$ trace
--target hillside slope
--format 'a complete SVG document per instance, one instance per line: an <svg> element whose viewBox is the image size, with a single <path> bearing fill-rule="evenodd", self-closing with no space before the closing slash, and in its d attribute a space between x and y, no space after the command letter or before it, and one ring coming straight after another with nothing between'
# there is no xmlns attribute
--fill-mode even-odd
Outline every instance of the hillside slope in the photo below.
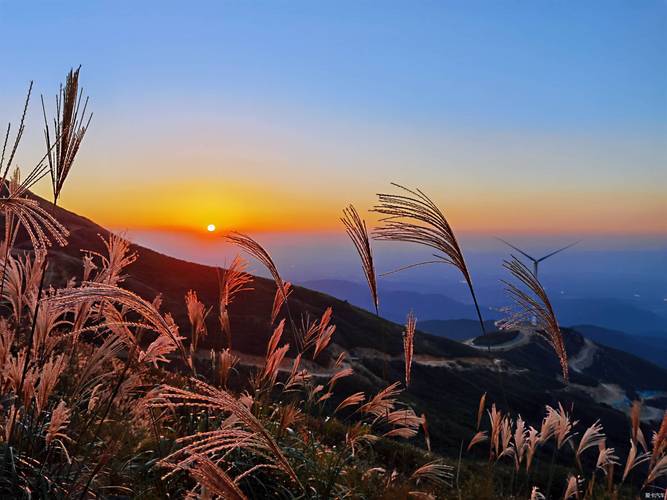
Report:
<svg viewBox="0 0 667 500"><path fill-rule="evenodd" d="M446 451L458 450L461 439L469 439L473 432L477 402L481 394L487 393L487 399L535 421L542 417L544 404L556 405L558 401L576 405L583 424L589 424L599 417L603 420L612 441L625 442L627 418L623 413L624 407L603 399L596 393L605 383L620 387L615 394L621 399L636 396L639 390L662 392L664 384L655 385L654 380L667 381L667 371L628 354L606 348L595 349L601 355L579 373L573 372L572 384L565 386L560 379L557 360L544 342L536 338L516 349L501 353L491 353L445 338L417 332L412 382L404 397L428 417L433 447ZM290 308L297 321L304 315L319 316L327 307L332 306L337 328L331 351L347 350L356 375L340 382L341 394L361 390L372 392L404 376L402 349L402 326L377 317L344 301L297 286L290 300ZM183 297L190 288L196 290L204 304L215 307L209 317L209 345L221 345L222 340L216 321L217 277L215 268L173 258L143 247L132 245L139 259L127 269L128 277L124 285L149 300L162 293L164 310L171 312L185 335L189 330ZM275 289L273 282L257 277L253 284L254 290L240 295L230 309L235 350L248 354L263 354L271 328L269 320ZM42 201L43 205L71 231L68 247L51 250L50 279L62 281L81 273L81 250L104 251L99 235L106 235L107 231L90 220ZM568 344L574 357L584 346L584 339L570 334Z"/></svg>

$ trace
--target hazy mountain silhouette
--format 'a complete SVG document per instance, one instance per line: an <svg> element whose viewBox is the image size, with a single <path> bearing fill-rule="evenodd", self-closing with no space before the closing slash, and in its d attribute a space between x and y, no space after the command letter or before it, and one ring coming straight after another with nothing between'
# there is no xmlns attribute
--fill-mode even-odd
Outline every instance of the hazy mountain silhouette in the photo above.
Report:
<svg viewBox="0 0 667 500"><path fill-rule="evenodd" d="M553 301L560 323L565 325L590 324L634 334L642 334L667 332L667 319L647 310L638 307L622 300L606 298L583 298L579 299L557 299Z"/></svg>
<svg viewBox="0 0 667 500"><path fill-rule="evenodd" d="M471 304L465 304L442 294L434 293L423 293L401 290L383 290L381 284L379 285L381 298L380 309L380 315L385 318L402 324L411 309L419 321L434 319L453 319L476 318L475 307ZM367 287L363 284L342 280L312 280L301 283L306 287L323 292L367 310L372 310L372 305ZM483 313L487 319L499 318L498 312L485 308Z"/></svg>
<svg viewBox="0 0 667 500"><path fill-rule="evenodd" d="M667 334L660 336L645 336L634 334L627 334L620 331L612 330L593 325L578 325L571 327L597 343L625 351L645 359L665 368L667 368Z"/></svg>
<svg viewBox="0 0 667 500"><path fill-rule="evenodd" d="M564 325L587 324L598 325L605 328L619 330L632 334L661 336L663 332L667 335L667 319L652 312L622 300L610 298L571 298L563 299L557 296L552 300L560 323ZM381 300L380 309L381 316L395 322L403 323L408 312L412 309L420 322L435 320L477 319L476 312L472 304L466 304L439 293L423 293L405 290L383 290L380 283ZM372 310L372 304L365 284L342 280L325 279L304 281L303 286L323 292L367 310ZM496 308L482 305L482 314L486 320L500 319L501 315ZM467 323L460 323L464 329Z"/></svg>
<svg viewBox="0 0 667 500"><path fill-rule="evenodd" d="M419 328L424 332L458 341L467 340L476 337L480 335L480 325L477 320L465 319L458 319L454 320L425 320L419 322ZM494 321L485 321L485 328L487 333L493 332L497 330Z"/></svg>

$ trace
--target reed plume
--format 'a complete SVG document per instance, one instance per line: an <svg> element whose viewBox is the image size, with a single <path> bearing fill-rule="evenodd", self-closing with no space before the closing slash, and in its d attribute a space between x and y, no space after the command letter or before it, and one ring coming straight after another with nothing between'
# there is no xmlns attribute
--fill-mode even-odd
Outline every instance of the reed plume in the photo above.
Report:
<svg viewBox="0 0 667 500"><path fill-rule="evenodd" d="M637 447L634 441L630 438L630 444L631 446L626 459L626 462L622 478L622 481L624 481L632 468L636 465L637 453Z"/></svg>
<svg viewBox="0 0 667 500"><path fill-rule="evenodd" d="M30 81L29 86L24 103L23 109L19 124L13 143L8 151L10 133L11 131L11 123L8 124L3 143L3 147L0 156L0 171L2 171L2 184L0 187L0 191L4 190L12 164L25 130L25 120L32 92L33 85L33 81ZM38 165L44 165L43 162L39 162ZM7 162L5 164L5 158L7 158ZM47 172L42 171L44 175ZM9 156L6 157L7 152Z"/></svg>
<svg viewBox="0 0 667 500"><path fill-rule="evenodd" d="M422 423L422 417L417 416L412 408L404 408L388 412L383 418L384 422L389 425L396 427L383 434L383 437L399 437L408 439L416 436L419 428Z"/></svg>
<svg viewBox="0 0 667 500"><path fill-rule="evenodd" d="M201 498L206 498L207 495L215 495L220 498L231 500L246 500L247 498L234 480L218 465L205 456L197 454L194 458L194 465L187 470L190 476L206 490L206 495L202 494Z"/></svg>
<svg viewBox="0 0 667 500"><path fill-rule="evenodd" d="M346 367L348 368L343 368L335 372L330 378L328 384L329 390L332 391L337 381L343 378L348 377L354 374L354 370L350 367Z"/></svg>
<svg viewBox="0 0 667 500"><path fill-rule="evenodd" d="M570 415L565 410L559 401L558 410L556 410L550 406L547 406L547 412L553 416L554 426L554 435L558 450L569 441L574 438L575 434L573 430L578 421L572 419Z"/></svg>
<svg viewBox="0 0 667 500"><path fill-rule="evenodd" d="M179 334L177 326L169 315L162 316L154 305L131 292L113 285L94 282L83 282L80 287L61 289L48 300L65 312L81 304L100 301L106 301L118 304L136 313L142 318L143 322L140 326L150 329L158 334L166 337L174 344L179 351L182 358L189 367L189 359L182 342L182 338Z"/></svg>
<svg viewBox="0 0 667 500"><path fill-rule="evenodd" d="M637 443L641 444L644 451L648 450L647 444L640 426L641 413L642 405L641 401L635 400L632 404L630 413L631 423L631 438Z"/></svg>
<svg viewBox="0 0 667 500"><path fill-rule="evenodd" d="M665 410L662 421L660 427L658 431L654 433L652 441L651 465L653 465L660 455L667 450L667 410Z"/></svg>
<svg viewBox="0 0 667 500"><path fill-rule="evenodd" d="M402 392L399 388L399 382L395 382L380 391L365 404L359 408L359 412L370 414L376 417L380 418L390 412L394 407L397 396Z"/></svg>
<svg viewBox="0 0 667 500"><path fill-rule="evenodd" d="M239 247L264 265L271 275L279 291L283 296L283 300L286 306L295 341L299 349L303 348L303 339L299 338L298 331L290 313L287 294L288 289L285 288L285 283L280 274L275 263L270 255L259 243L249 236L238 232L231 232L223 237L224 240Z"/></svg>
<svg viewBox="0 0 667 500"><path fill-rule="evenodd" d="M139 363L151 364L157 368L158 362L167 363L170 361L166 356L176 350L177 346L168 337L160 335L148 345L145 351L140 351L138 358Z"/></svg>
<svg viewBox="0 0 667 500"><path fill-rule="evenodd" d="M479 430L483 414L485 408L486 398L487 393L485 391L480 398L478 407L476 425L476 430Z"/></svg>
<svg viewBox="0 0 667 500"><path fill-rule="evenodd" d="M56 440L59 440L62 444L63 441L72 439L64 432L70 422L71 412L67 407L64 401L60 399L60 401L51 413L51 418L46 432L45 441L47 445ZM63 443L62 448L66 451Z"/></svg>
<svg viewBox="0 0 667 500"><path fill-rule="evenodd" d="M267 345L267 351L265 359L265 364L260 376L259 380L268 382L269 386L273 386L275 384L280 366L289 348L289 344L286 344L279 348L278 345L283 332L285 322L283 319L275 329Z"/></svg>
<svg viewBox="0 0 667 500"><path fill-rule="evenodd" d="M605 441L601 441L598 445L599 452L598 453L598 458L596 462L596 469L601 469L606 475L610 466L614 465L618 465L618 456L615 455L615 449L606 447Z"/></svg>
<svg viewBox="0 0 667 500"><path fill-rule="evenodd" d="M56 100L56 112L52 122L53 129L49 126L43 95L41 99L45 127L44 132L46 142L48 162L51 176L54 202L56 205L66 179L70 171L92 118L92 113L87 115L88 96L81 105L83 90L79 90L80 65L76 70L71 69L66 78L65 86L61 85Z"/></svg>
<svg viewBox="0 0 667 500"><path fill-rule="evenodd" d="M595 422L584 432L575 453L576 462L581 470L581 454L587 449L593 447L598 447L605 442L605 436L602 431L603 429L598 420Z"/></svg>
<svg viewBox="0 0 667 500"><path fill-rule="evenodd" d="M7 300L11 307L11 317L18 323L20 322L26 307L33 311L38 288L44 269L42 265L43 260L43 256L37 256L33 259L28 253L23 256L18 256L15 258L9 254L5 262L5 269L4 278L2 284L2 298Z"/></svg>
<svg viewBox="0 0 667 500"><path fill-rule="evenodd" d="M189 290L185 296L185 301L188 317L191 327L191 332L190 355L193 356L197 349L199 340L204 337L207 333L206 325L205 321L208 313L204 304L198 300L198 297L195 291Z"/></svg>
<svg viewBox="0 0 667 500"><path fill-rule="evenodd" d="M644 486L652 483L661 477L667 476L667 454L659 460L650 468L649 473L645 481Z"/></svg>
<svg viewBox="0 0 667 500"><path fill-rule="evenodd" d="M299 370L301 363L303 352L300 352L295 356L290 373L285 383L284 390L287 391L292 390L300 386L303 386L310 376L306 370Z"/></svg>
<svg viewBox="0 0 667 500"><path fill-rule="evenodd" d="M500 436L503 418L502 412L497 409L494 402L489 410L487 410L491 430L490 439L490 461L493 456L498 457L500 449Z"/></svg>
<svg viewBox="0 0 667 500"><path fill-rule="evenodd" d="M450 484L451 479L453 479L453 467L445 464L439 461L433 461L420 467L414 471L410 479L415 481L417 484L422 481L427 481L438 487L442 488Z"/></svg>
<svg viewBox="0 0 667 500"><path fill-rule="evenodd" d="M311 320L309 316L302 317L302 324L298 336L302 341L302 352L313 346L313 360L328 346L336 330L336 325L330 324L333 313L332 307L327 307L319 320ZM338 365L343 360L339 358L336 364Z"/></svg>
<svg viewBox="0 0 667 500"><path fill-rule="evenodd" d="M345 437L346 443L350 448L352 457L354 457L356 453L356 448L363 443L371 444L378 441L380 438L371 432L371 427L361 422L357 422L349 428Z"/></svg>
<svg viewBox="0 0 667 500"><path fill-rule="evenodd" d="M500 427L500 454L497 455L497 460L504 456L512 456L515 450L510 446L510 442L512 437L512 421L508 415L502 419Z"/></svg>
<svg viewBox="0 0 667 500"><path fill-rule="evenodd" d="M507 292L519 308L519 312L515 316L504 321L503 328L509 328L517 325L529 318L534 316L537 320L538 330L549 343L558 357L565 383L569 382L569 372L568 359L561 331L554 311L546 291L533 273L520 261L512 255L512 260L504 262L503 266L521 283L529 290L527 291L509 282L502 280L506 287Z"/></svg>
<svg viewBox="0 0 667 500"><path fill-rule="evenodd" d="M531 493L530 500L544 500L545 496L540 492L538 487L534 486L531 490Z"/></svg>
<svg viewBox="0 0 667 500"><path fill-rule="evenodd" d="M336 329L335 325L328 324L328 319L326 323L320 321L320 326L314 340L313 361L329 344L334 334Z"/></svg>
<svg viewBox="0 0 667 500"><path fill-rule="evenodd" d="M2 172L2 182L0 185L0 193L4 193L5 188L8 182L8 176L21 140L25 131L25 119L32 92L32 88L33 82L31 81L26 95L25 102L19 123L19 127L14 138L14 142L10 147L9 151L6 149L9 144L9 137L11 130L11 123L7 123L7 129L0 156L0 169ZM49 167L45 162L48 151L37 163L19 186L15 194L16 197L22 197L25 193L48 173ZM9 154L5 163L6 152Z"/></svg>
<svg viewBox="0 0 667 500"><path fill-rule="evenodd" d="M431 447L430 436L428 428L428 424L427 419L425 414L422 414L421 419L421 425L424 433L425 443L428 451L431 452Z"/></svg>
<svg viewBox="0 0 667 500"><path fill-rule="evenodd" d="M26 189L25 181L21 184L18 169L12 177L7 186L7 195L0 198L0 207L4 212L5 217L11 220L15 219L18 224L23 227L31 241L34 251L39 254L45 253L54 241L61 246L66 246L69 231L41 206L38 201L25 196ZM7 258L10 242L6 234L5 245L5 260ZM16 229L12 234L16 236Z"/></svg>
<svg viewBox="0 0 667 500"><path fill-rule="evenodd" d="M340 219L345 226L346 231L353 243L361 260L363 270L369 289L375 310L377 316L379 313L379 301L376 274L374 265L373 256L369 235L365 221L360 217L355 207L351 204L343 210L343 217Z"/></svg>
<svg viewBox="0 0 667 500"><path fill-rule="evenodd" d="M218 356L218 376L221 387L226 387L229 377L230 372L239 363L239 358L233 354L229 348L228 348L221 351Z"/></svg>
<svg viewBox="0 0 667 500"><path fill-rule="evenodd" d="M468 452L474 445L484 442L489 439L488 438L488 432L486 431L478 431L473 437L470 442L467 448Z"/></svg>
<svg viewBox="0 0 667 500"><path fill-rule="evenodd" d="M231 232L223 237L224 240L239 247L264 265L271 275L277 285L279 290L284 291L284 282L273 260L270 255L259 243L249 236L242 233L235 232ZM286 301L288 297L284 297Z"/></svg>
<svg viewBox="0 0 667 500"><path fill-rule="evenodd" d="M579 500L580 494L579 488L581 481L577 476L570 474L568 477L566 488L564 495L563 500L568 500L573 497Z"/></svg>
<svg viewBox="0 0 667 500"><path fill-rule="evenodd" d="M391 184L408 194L378 194L379 202L372 211L386 216L380 220L385 224L375 231L374 236L378 240L399 241L413 243L435 249L438 253L434 254L435 260L426 261L404 267L394 272L422 265L434 263L447 264L454 266L461 272L469 288L477 313L482 333L486 333L484 324L473 286L472 279L459 244L452 228L443 213L434 202L419 189L412 190L398 184Z"/></svg>
<svg viewBox="0 0 667 500"><path fill-rule="evenodd" d="M535 453L539 444L539 433L534 427L530 426L528 431L527 440L526 466L526 473L530 470Z"/></svg>
<svg viewBox="0 0 667 500"><path fill-rule="evenodd" d="M106 239L98 234L106 250L106 254L102 254L89 250L85 251L89 258L96 257L100 259L100 271L91 281L102 283L109 285L117 285L123 282L127 276L123 273L124 269L136 261L138 256L136 252L132 251L130 242L124 236L113 233L109 233ZM83 263L89 267L95 265L92 261Z"/></svg>
<svg viewBox="0 0 667 500"><path fill-rule="evenodd" d="M365 400L365 396L363 392L357 392L345 398L336 408L333 413L335 414L344 408L351 406L355 406L360 404Z"/></svg>
<svg viewBox="0 0 667 500"><path fill-rule="evenodd" d="M253 281L253 276L247 273L247 262L238 255L236 255L228 267L219 272L218 279L220 298L221 303L228 307L239 292L253 290L249 286Z"/></svg>
<svg viewBox="0 0 667 500"><path fill-rule="evenodd" d="M513 446L515 462L515 470L518 472L528 446L529 431L526 429L525 422L519 414L516 423L513 440Z"/></svg>
<svg viewBox="0 0 667 500"><path fill-rule="evenodd" d="M253 280L252 276L246 272L247 266L247 262L237 255L226 269L218 272L219 298L219 322L222 330L226 337L228 350L232 348L232 343L231 326L229 316L229 306L239 292L253 289L249 286Z"/></svg>
<svg viewBox="0 0 667 500"><path fill-rule="evenodd" d="M410 311L407 318L405 329L403 335L405 369L405 380L406 388L409 387L414 346L414 337L416 326L416 319L412 311Z"/></svg>
<svg viewBox="0 0 667 500"><path fill-rule="evenodd" d="M631 470L643 463L650 460L650 453L644 453L640 454L634 440L630 439L631 446L627 458L622 477L622 482L624 482Z"/></svg>
<svg viewBox="0 0 667 500"><path fill-rule="evenodd" d="M271 459L275 465L288 475L294 482L299 483L297 476L277 444L263 425L249 410L243 403L225 391L211 386L197 379L190 379L197 391L191 391L167 385L163 386L157 399L151 404L155 407L168 407L172 406L196 409L207 409L231 414L242 423L252 434L255 447L266 450L265 456ZM206 440L208 436L204 433L191 436L194 441ZM237 439L232 443L237 447L243 447L245 439Z"/></svg>
<svg viewBox="0 0 667 500"><path fill-rule="evenodd" d="M67 362L64 355L53 357L43 364L39 373L39 383L35 389L35 406L38 413L45 409L49 399L55 388L66 366Z"/></svg>
<svg viewBox="0 0 667 500"><path fill-rule="evenodd" d="M271 324L275 323L276 320L287 298L291 294L292 290L292 286L290 282L284 282L284 290L278 290L277 288L274 298L271 315Z"/></svg>
<svg viewBox="0 0 667 500"><path fill-rule="evenodd" d="M7 128L0 157L0 169L2 173L2 180L0 184L0 209L4 212L5 220L5 239L3 243L4 260L2 274L3 283L0 287L0 296L3 285L7 259L10 249L18 232L13 228L14 220L26 230L36 253L46 253L47 248L51 245L50 237L64 247L69 232L60 223L41 207L37 201L27 197L28 191L48 173L49 168L45 161L50 149L35 165L22 182L20 180L20 170L16 168L10 180L8 176L25 129L25 119L33 85L31 80L29 87L18 129L6 163L5 160L11 127L9 123Z"/></svg>

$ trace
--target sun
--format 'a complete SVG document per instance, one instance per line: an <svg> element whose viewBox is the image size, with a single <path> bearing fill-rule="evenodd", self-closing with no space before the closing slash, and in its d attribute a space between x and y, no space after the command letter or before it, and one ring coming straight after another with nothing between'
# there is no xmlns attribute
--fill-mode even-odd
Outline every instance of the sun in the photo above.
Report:
<svg viewBox="0 0 667 500"><path fill-rule="evenodd" d="M207 229L208 232L214 232L216 230L216 226L213 224L208 224Z"/></svg>

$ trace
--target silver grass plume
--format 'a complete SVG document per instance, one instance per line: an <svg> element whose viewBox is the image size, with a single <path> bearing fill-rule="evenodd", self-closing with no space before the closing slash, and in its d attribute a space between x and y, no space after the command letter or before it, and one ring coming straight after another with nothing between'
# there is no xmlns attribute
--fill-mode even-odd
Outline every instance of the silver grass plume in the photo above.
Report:
<svg viewBox="0 0 667 500"><path fill-rule="evenodd" d="M343 210L343 217L340 219L345 226L346 230L356 249L361 260L363 272L366 278L373 303L377 315L379 315L379 301L376 275L369 235L365 221L359 215L354 206L350 204L348 207Z"/></svg>
<svg viewBox="0 0 667 500"><path fill-rule="evenodd" d="M533 316L537 319L538 331L543 335L553 348L559 360L565 382L569 382L569 374L568 359L561 331L555 313L545 290L534 274L520 261L512 255L512 260L504 262L503 266L528 289L520 288L514 284L503 280L507 292L519 308L518 314L502 323L504 328L511 327Z"/></svg>
<svg viewBox="0 0 667 500"><path fill-rule="evenodd" d="M411 369L413 357L414 345L414 337L416 326L416 318L411 310L408 315L403 336L404 351L405 371L405 380L406 388L409 386L411 377Z"/></svg>
<svg viewBox="0 0 667 500"><path fill-rule="evenodd" d="M434 263L449 264L460 270L470 290L476 309L482 333L486 333L483 321L473 286L471 276L467 267L462 251L452 228L443 213L433 201L419 189L412 190L398 184L391 184L407 194L378 194L379 203L375 207L373 211L385 216L379 221L384 224L374 232L374 237L379 240L398 241L413 243L429 247L435 249L438 253L433 254L435 260L426 261L404 267L392 272L399 271L422 265Z"/></svg>
<svg viewBox="0 0 667 500"><path fill-rule="evenodd" d="M141 326L147 328L169 339L178 349L183 360L189 367L189 359L182 342L177 327L169 315L163 316L154 305L128 290L112 285L94 282L83 282L80 287L76 287L59 290L56 294L47 300L52 303L65 313L80 304L106 301L117 304L140 315L143 320Z"/></svg>
<svg viewBox="0 0 667 500"><path fill-rule="evenodd" d="M92 113L87 115L88 96L82 103L83 89L79 90L80 65L76 70L71 69L66 78L65 86L61 85L59 93L56 97L56 114L52 121L52 131L48 122L43 96L41 100L45 126L44 132L47 149L47 155L52 184L54 204L56 205L66 179L70 171L92 118Z"/></svg>
<svg viewBox="0 0 667 500"><path fill-rule="evenodd" d="M9 140L11 129L11 123L8 124L3 143L2 152L0 155L0 168L2 172L3 189L17 150L25 129L25 119L29 103L33 85L32 80L30 83L18 129L13 143L8 151ZM5 159L8 152L7 163L5 163Z"/></svg>
<svg viewBox="0 0 667 500"><path fill-rule="evenodd" d="M277 292L281 294L290 320L290 323L297 346L300 350L303 346L303 340L300 336L290 312L288 298L289 289L280 274L275 263L269 253L256 241L251 237L242 233L232 231L223 237L224 240L239 247L264 265L271 275L278 289Z"/></svg>

